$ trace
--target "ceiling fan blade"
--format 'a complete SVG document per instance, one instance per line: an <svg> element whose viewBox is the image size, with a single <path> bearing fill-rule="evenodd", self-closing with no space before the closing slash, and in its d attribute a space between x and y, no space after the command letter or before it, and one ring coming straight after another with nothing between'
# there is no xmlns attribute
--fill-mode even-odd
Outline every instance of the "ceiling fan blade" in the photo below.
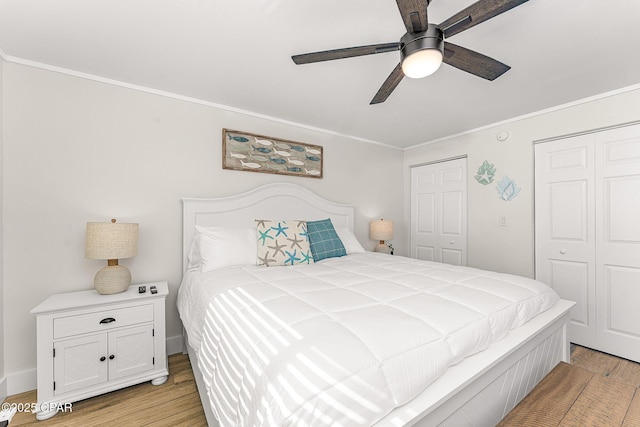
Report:
<svg viewBox="0 0 640 427"><path fill-rule="evenodd" d="M443 62L461 70L491 81L499 77L511 68L511 67L494 59L474 51L447 42L445 45Z"/></svg>
<svg viewBox="0 0 640 427"><path fill-rule="evenodd" d="M292 56L293 61L297 64L303 64L319 62L360 56L390 52L400 50L400 45L399 41L394 43L387 43L354 47L346 48L295 55Z"/></svg>
<svg viewBox="0 0 640 427"><path fill-rule="evenodd" d="M404 74L401 67L401 63L399 63L387 78L371 101L370 105L381 103L385 101L402 80L404 76Z"/></svg>
<svg viewBox="0 0 640 427"><path fill-rule="evenodd" d="M402 18L407 32L413 33L426 31L428 26L427 7L431 0L396 0Z"/></svg>
<svg viewBox="0 0 640 427"><path fill-rule="evenodd" d="M529 0L480 0L473 4L441 23L439 26L443 31L445 39L494 17L524 3Z"/></svg>

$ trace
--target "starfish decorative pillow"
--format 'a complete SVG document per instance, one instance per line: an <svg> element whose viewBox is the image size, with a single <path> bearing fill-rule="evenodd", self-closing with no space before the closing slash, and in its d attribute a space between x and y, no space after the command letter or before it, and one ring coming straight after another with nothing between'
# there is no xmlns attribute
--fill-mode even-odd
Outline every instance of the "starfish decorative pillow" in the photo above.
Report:
<svg viewBox="0 0 640 427"><path fill-rule="evenodd" d="M309 264L314 262L310 247L307 231L307 225L306 221L298 220L282 220L278 221L266 220L256 220L258 250L257 253L257 265L262 266L275 266Z"/></svg>

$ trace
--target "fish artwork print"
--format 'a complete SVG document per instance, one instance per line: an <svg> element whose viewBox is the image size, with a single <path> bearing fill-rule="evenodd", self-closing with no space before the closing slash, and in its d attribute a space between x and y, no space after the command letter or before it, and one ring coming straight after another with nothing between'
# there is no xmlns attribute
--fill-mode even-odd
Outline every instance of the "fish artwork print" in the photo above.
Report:
<svg viewBox="0 0 640 427"><path fill-rule="evenodd" d="M262 147L258 147L252 146L253 150L256 151L263 153L271 153L273 150L270 148Z"/></svg>
<svg viewBox="0 0 640 427"><path fill-rule="evenodd" d="M278 150L274 149L273 152L277 154L284 157L290 157L291 155L291 153L282 150Z"/></svg>
<svg viewBox="0 0 640 427"><path fill-rule="evenodd" d="M260 168L261 166L261 165L251 162L245 162L241 160L240 161L242 166L247 168L256 169Z"/></svg>
<svg viewBox="0 0 640 427"><path fill-rule="evenodd" d="M256 143L261 144L259 145L270 146L274 144L271 141L262 139L258 139L257 136L255 139Z"/></svg>
<svg viewBox="0 0 640 427"><path fill-rule="evenodd" d="M323 147L321 146L286 140L282 140L267 136L223 129L223 169L282 174L302 177L323 178Z"/></svg>
<svg viewBox="0 0 640 427"><path fill-rule="evenodd" d="M250 155L250 159L256 161L262 162L266 162L269 161L269 158L265 157L266 156L256 155Z"/></svg>
<svg viewBox="0 0 640 427"><path fill-rule="evenodd" d="M249 139L245 137L239 136L228 135L228 137L232 140L243 143L249 142Z"/></svg>

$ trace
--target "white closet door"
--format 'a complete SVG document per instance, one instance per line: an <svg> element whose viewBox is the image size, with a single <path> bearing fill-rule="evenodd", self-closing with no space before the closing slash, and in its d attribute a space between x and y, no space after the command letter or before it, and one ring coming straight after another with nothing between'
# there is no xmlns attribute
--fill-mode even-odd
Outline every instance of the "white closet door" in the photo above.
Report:
<svg viewBox="0 0 640 427"><path fill-rule="evenodd" d="M569 139L535 145L535 182L536 278L554 288L561 298L577 302L571 313L571 341L590 347L596 346L595 284L595 209L593 201L594 183L594 135L585 135Z"/></svg>
<svg viewBox="0 0 640 427"><path fill-rule="evenodd" d="M596 297L597 305L599 338L602 350L633 360L640 361L640 125L610 130L596 134L597 161L596 168L596 215L600 225L597 230L596 243L597 263L596 280L598 284Z"/></svg>
<svg viewBox="0 0 640 427"><path fill-rule="evenodd" d="M446 263L456 265L467 265L467 171L466 158L457 159L415 167L411 168L411 256L415 258Z"/></svg>
<svg viewBox="0 0 640 427"><path fill-rule="evenodd" d="M563 298L577 301L572 313L570 341L633 360L640 361L640 227L640 124L539 144L535 148L536 278L552 286Z"/></svg>

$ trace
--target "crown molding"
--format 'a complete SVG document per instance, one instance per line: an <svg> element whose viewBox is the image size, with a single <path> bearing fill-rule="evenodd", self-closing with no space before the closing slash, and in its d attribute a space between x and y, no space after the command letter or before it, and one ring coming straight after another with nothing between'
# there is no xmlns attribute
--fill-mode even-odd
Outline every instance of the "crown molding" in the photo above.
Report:
<svg viewBox="0 0 640 427"><path fill-rule="evenodd" d="M626 87L606 92L589 97L545 109L526 114L472 129L451 135L417 144L403 149L405 151L419 148L436 143L453 139L496 127L502 126L519 121L573 107L606 98L633 91L640 90L640 84L635 84Z"/></svg>
<svg viewBox="0 0 640 427"><path fill-rule="evenodd" d="M402 148L365 138L333 131L331 130L296 122L264 114L196 98L165 91L95 75L39 62L25 59L8 55L0 50L0 55L5 61L31 67L107 84L147 93L187 102L210 107L222 110L246 115L261 119L329 135L346 138L357 141L402 151Z"/></svg>

